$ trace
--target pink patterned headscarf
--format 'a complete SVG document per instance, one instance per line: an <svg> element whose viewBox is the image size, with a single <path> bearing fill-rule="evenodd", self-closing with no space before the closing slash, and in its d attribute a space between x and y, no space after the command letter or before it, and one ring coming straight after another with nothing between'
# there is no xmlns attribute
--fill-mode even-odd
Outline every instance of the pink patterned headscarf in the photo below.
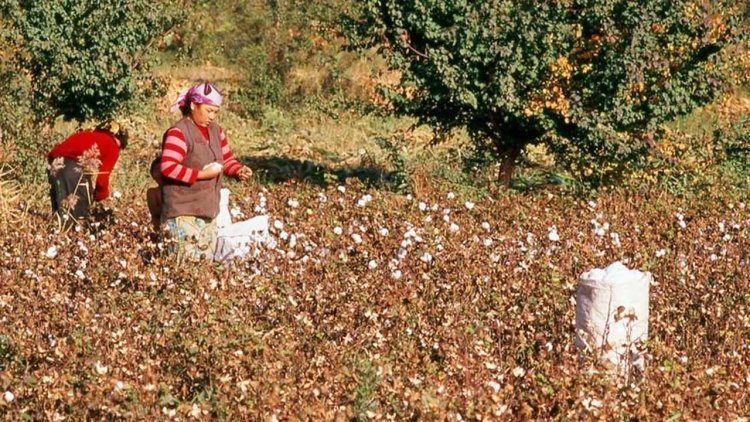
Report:
<svg viewBox="0 0 750 422"><path fill-rule="evenodd" d="M186 104L187 101L197 104L204 104L216 106L221 106L222 102L222 97L218 89L212 84L208 82L205 82L192 87L187 90L182 92L172 104L170 108L170 112L175 112Z"/></svg>

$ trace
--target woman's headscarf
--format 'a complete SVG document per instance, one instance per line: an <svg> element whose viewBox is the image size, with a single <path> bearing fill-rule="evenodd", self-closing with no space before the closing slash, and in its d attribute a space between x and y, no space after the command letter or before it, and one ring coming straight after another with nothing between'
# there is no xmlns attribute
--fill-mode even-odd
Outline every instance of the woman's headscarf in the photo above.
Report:
<svg viewBox="0 0 750 422"><path fill-rule="evenodd" d="M218 89L212 84L208 82L205 82L192 87L187 90L182 92L173 103L170 108L170 112L175 112L184 106L188 101L197 104L206 104L216 106L221 106L222 102L222 97Z"/></svg>

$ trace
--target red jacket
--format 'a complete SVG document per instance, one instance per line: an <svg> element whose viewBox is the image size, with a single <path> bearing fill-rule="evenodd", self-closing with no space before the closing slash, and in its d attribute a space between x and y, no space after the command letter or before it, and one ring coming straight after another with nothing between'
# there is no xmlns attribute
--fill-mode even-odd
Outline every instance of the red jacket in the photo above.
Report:
<svg viewBox="0 0 750 422"><path fill-rule="evenodd" d="M98 172L95 185L94 198L97 202L106 199L109 195L109 180L110 174L119 156L120 149L117 141L109 132L93 130L95 131L83 131L75 133L53 148L48 155L49 159L63 157L75 160L94 145L98 146L100 153L101 166Z"/></svg>

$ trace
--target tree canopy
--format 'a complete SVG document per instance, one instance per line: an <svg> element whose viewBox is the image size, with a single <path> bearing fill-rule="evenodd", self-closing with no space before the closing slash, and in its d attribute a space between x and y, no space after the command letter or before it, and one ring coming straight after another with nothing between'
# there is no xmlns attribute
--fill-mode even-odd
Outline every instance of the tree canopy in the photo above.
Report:
<svg viewBox="0 0 750 422"><path fill-rule="evenodd" d="M30 77L34 113L39 120L48 120L58 116L78 120L107 118L116 113L120 106L137 93L139 80L147 77L147 57L154 40L175 23L177 15L171 1L125 0L55 0L51 1L2 1L0 7L6 27L3 39L13 47L15 67Z"/></svg>
<svg viewBox="0 0 750 422"><path fill-rule="evenodd" d="M437 128L440 135L465 126L480 150L490 151L503 162L499 175L504 182L509 182L515 160L527 144L544 143L564 161L572 157L592 161L618 173L624 163L646 153L659 136L660 125L710 102L727 87L734 62L747 57L747 26L744 1L653 0L648 2L585 0L540 1L511 1L367 0L360 5L352 38L359 47L378 45L392 67L401 72L400 84L387 90L397 110Z"/></svg>

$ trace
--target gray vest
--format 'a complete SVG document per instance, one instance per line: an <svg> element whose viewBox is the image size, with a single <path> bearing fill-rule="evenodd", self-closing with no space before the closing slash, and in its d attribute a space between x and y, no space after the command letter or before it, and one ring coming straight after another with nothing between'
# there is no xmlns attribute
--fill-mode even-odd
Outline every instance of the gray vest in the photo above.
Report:
<svg viewBox="0 0 750 422"><path fill-rule="evenodd" d="M180 216L193 216L212 219L218 215L219 209L221 182L221 174L219 177L209 180L197 180L192 186L168 178L162 186L162 218L172 218ZM187 149L186 154L181 164L185 166L199 171L206 165L214 161L223 164L219 126L213 122L208 126L209 142L207 142L195 124L190 118L186 117L172 126L178 128L184 135Z"/></svg>

